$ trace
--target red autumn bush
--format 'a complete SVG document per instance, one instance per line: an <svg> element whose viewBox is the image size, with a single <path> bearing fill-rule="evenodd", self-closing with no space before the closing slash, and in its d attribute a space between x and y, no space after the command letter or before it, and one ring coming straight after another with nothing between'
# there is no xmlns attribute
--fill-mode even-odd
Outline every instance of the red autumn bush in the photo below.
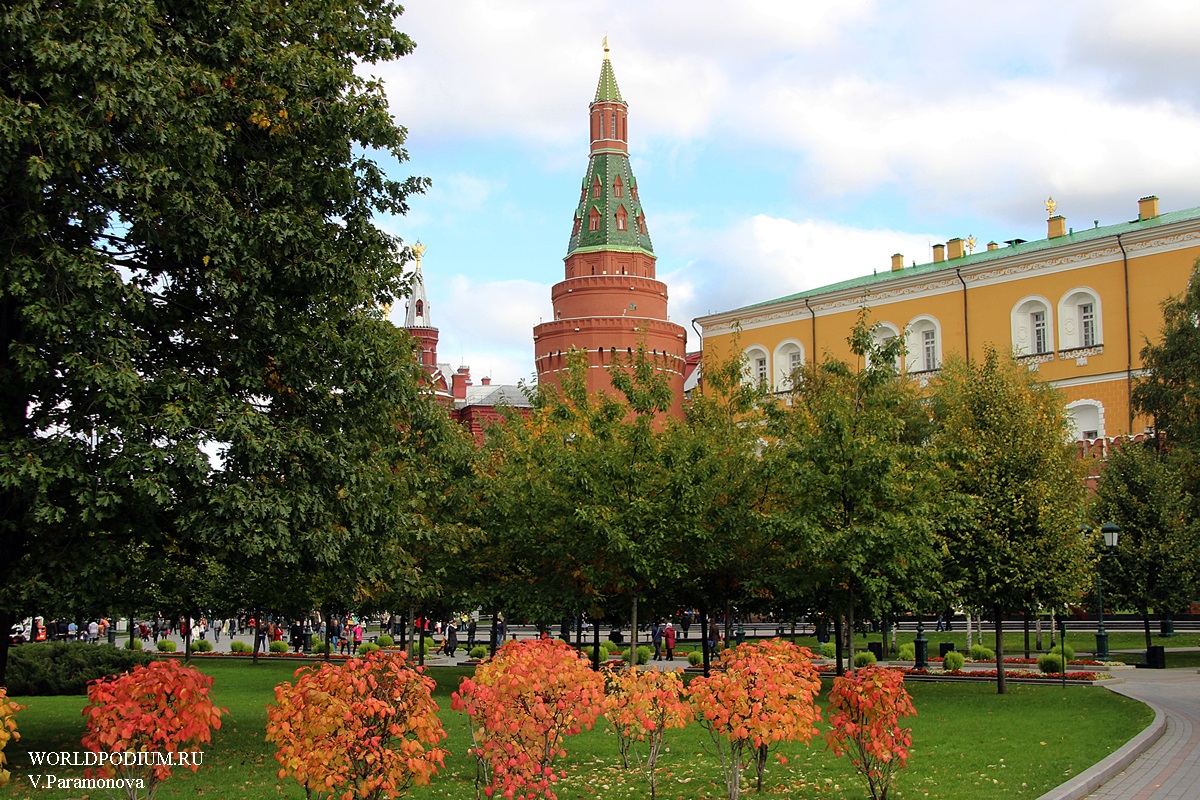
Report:
<svg viewBox="0 0 1200 800"><path fill-rule="evenodd" d="M725 777L729 800L737 800L740 795L741 771L752 759L757 768L758 787L761 791L763 772L770 746L781 741L809 741L815 734L821 711L813 702L820 688L818 672L812 663L812 652L787 641L773 639L755 643L747 642L723 653L711 676L693 681L690 688L691 701L700 722L713 738Z"/></svg>
<svg viewBox="0 0 1200 800"><path fill-rule="evenodd" d="M394 798L404 793L411 784L426 785L443 764L447 751L436 746L446 737L432 693L436 682L406 664L406 654L377 651L365 657L338 664L322 663L297 670L294 683L286 682L275 687L275 703L267 708L267 741L276 744L280 778L291 776L303 785L312 800L324 798Z"/></svg>
<svg viewBox="0 0 1200 800"><path fill-rule="evenodd" d="M663 745L666 730L684 728L694 715L686 697L680 673L648 670L605 668L604 673L607 693L604 713L617 735L623 766L628 769L630 762L629 755L637 742L645 742L647 746L646 758L637 760L648 772L652 799L656 794L656 764Z"/></svg>
<svg viewBox="0 0 1200 800"><path fill-rule="evenodd" d="M183 766L195 772L200 762L198 746L210 742L212 731L221 727L221 716L228 711L214 705L209 696L213 678L173 660L151 662L123 674L93 681L88 687L88 703L83 710L87 728L81 744L89 751L107 755L101 765L87 770L87 777L124 779L128 798L138 797L134 789L145 789L145 798L153 798L160 783L170 777L172 766Z"/></svg>
<svg viewBox="0 0 1200 800"><path fill-rule="evenodd" d="M899 719L916 713L904 685L904 677L902 671L876 667L867 667L835 680L829 698L830 723L833 729L827 734L828 746L837 755L848 753L853 765L864 777L873 800L886 800L895 772L907 765L908 749L911 745L911 728L900 728Z"/></svg>
<svg viewBox="0 0 1200 800"><path fill-rule="evenodd" d="M511 640L477 668L474 679L462 678L459 690L452 695L452 708L469 714L478 769L477 784L485 783L484 792L489 798L498 791L502 797L556 800L551 786L566 773L553 771L554 760L565 755L564 738L591 729L604 706L604 680L575 649L558 639Z"/></svg>

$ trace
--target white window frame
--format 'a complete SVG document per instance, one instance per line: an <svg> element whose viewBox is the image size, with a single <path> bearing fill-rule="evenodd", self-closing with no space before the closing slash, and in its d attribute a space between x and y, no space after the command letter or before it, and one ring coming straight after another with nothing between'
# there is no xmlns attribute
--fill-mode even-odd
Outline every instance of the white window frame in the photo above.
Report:
<svg viewBox="0 0 1200 800"><path fill-rule="evenodd" d="M875 346L880 347L895 339L902 339L902 334L900 328L889 322L884 321L875 324L871 330L872 339ZM901 364L897 363L894 365L897 372L901 371ZM868 365L870 364L869 355L868 357Z"/></svg>
<svg viewBox="0 0 1200 800"><path fill-rule="evenodd" d="M937 371L944 361L943 350L943 338L940 324L935 317L928 315L921 315L911 320L906 328L905 342L907 355L906 364L906 371L911 373ZM933 356L936 362L932 365L928 365L924 335L928 331L933 333Z"/></svg>
<svg viewBox="0 0 1200 800"><path fill-rule="evenodd" d="M1093 430L1089 427L1085 428L1074 413L1075 409L1094 408L1096 412L1096 424L1097 438L1104 438L1106 434L1105 408L1101 401L1089 398L1085 398L1068 403L1065 407L1070 420L1070 424L1072 441L1083 441L1082 433L1086 430Z"/></svg>
<svg viewBox="0 0 1200 800"><path fill-rule="evenodd" d="M783 341L775 348L773 360L776 366L774 387L776 391L789 391L793 388L792 375L796 366L803 366L806 362L806 357L804 347L799 341L790 338ZM799 356L799 365L793 363L793 356Z"/></svg>
<svg viewBox="0 0 1200 800"><path fill-rule="evenodd" d="M757 386L758 382L768 383L770 378L770 354L766 347L760 344L756 344L746 347L742 354L744 360L743 375L743 383ZM759 364L760 359L763 363L760 370Z"/></svg>
<svg viewBox="0 0 1200 800"><path fill-rule="evenodd" d="M1059 322L1059 345L1062 350L1091 347L1102 347L1104 340L1102 305L1099 293L1088 287L1075 287L1064 294L1058 304ZM1092 324L1094 340L1090 343L1085 342L1085 337L1083 308L1089 303L1092 307Z"/></svg>
<svg viewBox="0 0 1200 800"><path fill-rule="evenodd" d="M1055 353L1055 329L1053 308L1046 298L1039 296L1027 296L1016 303L1011 310L1011 339L1013 351L1018 356L1046 355ZM1036 349L1034 326L1034 312L1040 312L1044 314L1045 331L1046 335L1045 349L1040 352Z"/></svg>

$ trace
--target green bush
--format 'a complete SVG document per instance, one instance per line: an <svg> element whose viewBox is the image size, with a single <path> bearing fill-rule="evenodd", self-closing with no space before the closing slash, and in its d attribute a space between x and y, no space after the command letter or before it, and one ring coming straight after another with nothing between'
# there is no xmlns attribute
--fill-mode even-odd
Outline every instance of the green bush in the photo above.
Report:
<svg viewBox="0 0 1200 800"><path fill-rule="evenodd" d="M252 652L252 647L248 643L236 640L232 640L229 647L231 653L248 653Z"/></svg>
<svg viewBox="0 0 1200 800"><path fill-rule="evenodd" d="M130 650L139 651L143 650L143 643L139 638L135 638L132 640L126 642L126 649Z"/></svg>
<svg viewBox="0 0 1200 800"><path fill-rule="evenodd" d="M379 647L394 647L394 641L393 637L387 634L382 634L377 637L375 644Z"/></svg>
<svg viewBox="0 0 1200 800"><path fill-rule="evenodd" d="M1063 661L1061 655L1056 653L1048 653L1039 655L1037 663L1039 669L1042 673L1053 674L1059 674L1063 672Z"/></svg>
<svg viewBox="0 0 1200 800"><path fill-rule="evenodd" d="M831 641L820 645L819 650L820 655L822 658L831 659L836 656L836 644Z"/></svg>
<svg viewBox="0 0 1200 800"><path fill-rule="evenodd" d="M322 641L314 641L311 647L311 652L314 654L321 655L325 654L329 646L328 644Z"/></svg>
<svg viewBox="0 0 1200 800"><path fill-rule="evenodd" d="M950 651L945 654L943 661L943 669L952 672L961 670L965 663L965 657L961 652L955 651Z"/></svg>
<svg viewBox="0 0 1200 800"><path fill-rule="evenodd" d="M468 653L469 658L480 660L487 658L489 654L489 650L487 646L483 645L477 645L471 649Z"/></svg>
<svg viewBox="0 0 1200 800"><path fill-rule="evenodd" d="M160 639L155 648L160 652L175 652L177 648L176 642L165 639Z"/></svg>
<svg viewBox="0 0 1200 800"><path fill-rule="evenodd" d="M280 640L278 641L273 641L269 643L269 652L274 653L284 653L288 652L289 647L287 642Z"/></svg>
<svg viewBox="0 0 1200 800"><path fill-rule="evenodd" d="M875 654L869 650L857 652L854 657L853 663L855 668L863 668L875 665L877 661Z"/></svg>
<svg viewBox="0 0 1200 800"><path fill-rule="evenodd" d="M703 662L703 653L699 650L693 650L687 653L687 659L690 666L700 666Z"/></svg>
<svg viewBox="0 0 1200 800"><path fill-rule="evenodd" d="M364 642L358 648L358 655L366 655L372 652L378 651L382 648L376 643Z"/></svg>
<svg viewBox="0 0 1200 800"><path fill-rule="evenodd" d="M213 651L213 643L205 638L191 641L191 648L192 652L205 653Z"/></svg>
<svg viewBox="0 0 1200 800"><path fill-rule="evenodd" d="M26 644L10 648L7 675L7 687L10 695L81 695L86 693L87 683L95 679L127 671L137 665L149 663L154 657L149 653L103 645L92 645L85 642L44 642Z"/></svg>
<svg viewBox="0 0 1200 800"><path fill-rule="evenodd" d="M1065 651L1066 661L1069 662L1075 660L1075 652L1071 646L1065 645ZM1055 645L1049 652L1053 654L1063 654L1063 647L1060 645Z"/></svg>
<svg viewBox="0 0 1200 800"><path fill-rule="evenodd" d="M652 648L648 646L638 646L636 650L636 665L643 665L648 663L653 653Z"/></svg>
<svg viewBox="0 0 1200 800"><path fill-rule="evenodd" d="M996 656L994 651L980 644L975 644L970 649L970 658L974 661L994 661Z"/></svg>
<svg viewBox="0 0 1200 800"><path fill-rule="evenodd" d="M915 661L915 644L910 642L901 645L898 654L898 659L902 661Z"/></svg>
<svg viewBox="0 0 1200 800"><path fill-rule="evenodd" d="M428 638L422 640L418 637L409 642L408 651L411 658L416 658L420 655L428 655L429 649L433 641Z"/></svg>
<svg viewBox="0 0 1200 800"><path fill-rule="evenodd" d="M602 640L600 644L601 649L604 651L604 657L606 658L617 648L611 641L607 640Z"/></svg>

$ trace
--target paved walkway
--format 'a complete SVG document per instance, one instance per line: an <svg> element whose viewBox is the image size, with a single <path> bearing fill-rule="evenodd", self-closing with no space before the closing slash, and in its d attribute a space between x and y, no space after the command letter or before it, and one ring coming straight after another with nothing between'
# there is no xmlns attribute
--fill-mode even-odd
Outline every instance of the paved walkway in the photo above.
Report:
<svg viewBox="0 0 1200 800"><path fill-rule="evenodd" d="M1200 797L1200 674L1196 669L1178 668L1166 670L1137 670L1120 673L1125 681L1108 689L1146 703L1156 711L1155 721L1145 731L1108 758L1073 779L1042 796L1039 800L1193 800Z"/></svg>

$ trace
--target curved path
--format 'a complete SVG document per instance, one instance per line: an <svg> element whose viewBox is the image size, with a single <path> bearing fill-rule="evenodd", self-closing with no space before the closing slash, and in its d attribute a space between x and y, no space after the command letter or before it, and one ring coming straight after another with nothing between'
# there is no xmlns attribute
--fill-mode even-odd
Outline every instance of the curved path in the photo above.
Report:
<svg viewBox="0 0 1200 800"><path fill-rule="evenodd" d="M1177 668L1166 670L1139 670L1123 673L1125 682L1108 688L1145 703L1156 711L1155 720L1145 731L1111 756L1073 779L1042 796L1039 800L1192 800L1200 797L1200 672L1194 669Z"/></svg>

